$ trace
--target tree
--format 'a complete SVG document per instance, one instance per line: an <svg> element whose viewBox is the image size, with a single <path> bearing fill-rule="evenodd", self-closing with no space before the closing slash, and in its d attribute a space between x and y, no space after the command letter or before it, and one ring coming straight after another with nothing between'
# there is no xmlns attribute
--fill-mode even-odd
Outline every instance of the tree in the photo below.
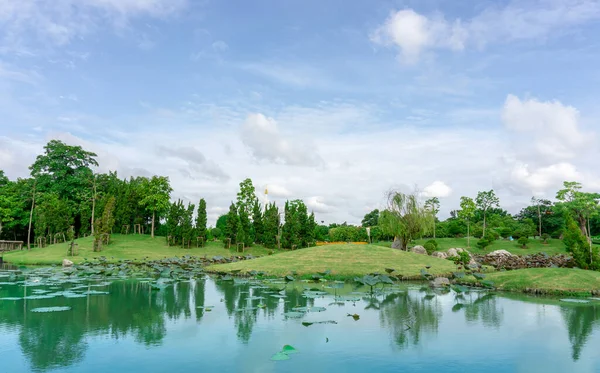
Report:
<svg viewBox="0 0 600 373"><path fill-rule="evenodd" d="M589 246L586 238L578 225L571 215L567 214L566 219L566 229L563 241L567 249L572 255L574 260L578 267L585 269L589 269L600 270L600 259L597 248L592 248L589 256L588 254Z"/></svg>
<svg viewBox="0 0 600 373"><path fill-rule="evenodd" d="M222 234L226 231L227 221L228 214L225 214L218 217L215 227L219 229L221 231L221 235Z"/></svg>
<svg viewBox="0 0 600 373"><path fill-rule="evenodd" d="M436 227L437 213L439 213L440 206L440 202L438 198L434 197L429 199L425 202L425 207L431 212L433 220L433 237L435 240L436 236Z"/></svg>
<svg viewBox="0 0 600 373"><path fill-rule="evenodd" d="M470 222L475 214L476 206L475 202L471 198L463 196L460 200L460 204L461 210L458 211L458 216L467 222L467 247L470 248Z"/></svg>
<svg viewBox="0 0 600 373"><path fill-rule="evenodd" d="M542 213L546 213L546 209L543 209L543 207L551 206L551 202L547 200L541 199L539 199L534 196L531 200L532 205L534 205L536 210L537 210L538 222L538 235L541 239L542 233Z"/></svg>
<svg viewBox="0 0 600 373"><path fill-rule="evenodd" d="M281 242L283 247L292 249L301 245L301 236L300 238L301 226L300 221L298 216L298 212L297 208L298 204L293 201L292 202L286 201L284 208L284 218L285 220L282 229L282 233Z"/></svg>
<svg viewBox="0 0 600 373"><path fill-rule="evenodd" d="M255 192L255 188L250 177L239 183L240 189L237 195L237 203L236 205L240 219L240 223L244 232L244 241L246 246L250 246L254 240L253 229L251 222L251 218L254 206L258 201Z"/></svg>
<svg viewBox="0 0 600 373"><path fill-rule="evenodd" d="M387 196L387 208L381 213L380 220L380 225L385 233L393 236L400 241L402 250L407 250L408 244L415 238L423 235L430 229L431 225L430 213L420 204L416 193L411 194L407 194L397 191L390 191Z"/></svg>
<svg viewBox="0 0 600 373"><path fill-rule="evenodd" d="M202 237L206 242L207 236L207 217L206 202L204 199L200 199L198 206L198 210L197 214L195 227L196 229L196 237Z"/></svg>
<svg viewBox="0 0 600 373"><path fill-rule="evenodd" d="M230 206L226 221L226 226L224 230L224 238L229 239L232 244L236 244L236 236L238 232L239 219L237 210L236 205L232 202Z"/></svg>
<svg viewBox="0 0 600 373"><path fill-rule="evenodd" d="M264 230L263 213L259 202L256 200L253 207L252 222L254 234L254 239L256 243L263 243Z"/></svg>
<svg viewBox="0 0 600 373"><path fill-rule="evenodd" d="M170 195L172 191L168 177L158 176L153 176L151 180L145 185L144 191L145 197L138 203L146 208L153 213L152 214L151 237L154 238L154 232L156 215L160 215L166 211L169 207Z"/></svg>
<svg viewBox="0 0 600 373"><path fill-rule="evenodd" d="M489 191L482 191L478 192L477 196L475 201L477 206L483 213L483 236L485 236L486 224L486 216L488 209L495 207L499 207L499 200L495 193L493 189Z"/></svg>
<svg viewBox="0 0 600 373"><path fill-rule="evenodd" d="M365 215L361 223L363 227L373 227L378 225L379 221L380 212L377 208Z"/></svg>
<svg viewBox="0 0 600 373"><path fill-rule="evenodd" d="M262 239L264 246L268 248L272 248L276 247L277 243L278 236L279 238L280 218L279 211L275 203L271 203L266 206L264 215L263 216L263 230L264 228Z"/></svg>

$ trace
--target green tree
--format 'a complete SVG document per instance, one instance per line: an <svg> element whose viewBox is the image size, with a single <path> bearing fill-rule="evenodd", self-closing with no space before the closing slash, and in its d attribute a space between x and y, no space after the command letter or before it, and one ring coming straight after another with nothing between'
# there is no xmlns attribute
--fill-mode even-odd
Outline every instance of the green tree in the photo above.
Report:
<svg viewBox="0 0 600 373"><path fill-rule="evenodd" d="M589 245L587 239L581 231L581 229L571 215L567 214L565 225L566 229L563 241L567 249L572 255L574 260L578 267L586 269L600 270L600 259L597 248L593 248L591 252L589 252Z"/></svg>
<svg viewBox="0 0 600 373"><path fill-rule="evenodd" d="M237 201L236 205L240 219L240 223L244 232L244 243L248 246L250 246L254 240L253 233L253 227L251 223L251 219L254 205L258 202L255 192L255 188L250 177L239 183L240 189L237 195Z"/></svg>
<svg viewBox="0 0 600 373"><path fill-rule="evenodd" d="M263 243L264 229L263 213L262 212L261 206L258 200L256 200L253 207L252 222L254 234L254 238L256 243Z"/></svg>
<svg viewBox="0 0 600 373"><path fill-rule="evenodd" d="M196 229L196 237L202 237L206 242L207 238L207 208L205 199L200 199L198 206L198 210L195 227Z"/></svg>
<svg viewBox="0 0 600 373"><path fill-rule="evenodd" d="M483 215L483 236L485 236L486 224L486 217L487 213L490 208L499 207L499 200L495 193L493 189L489 191L482 191L478 192L475 202L478 208L482 211Z"/></svg>
<svg viewBox="0 0 600 373"><path fill-rule="evenodd" d="M271 203L266 206L264 215L263 216L263 227L264 229L262 239L264 246L268 248L274 248L277 244L277 240L279 236L280 222L280 218L279 211L275 203Z"/></svg>
<svg viewBox="0 0 600 373"><path fill-rule="evenodd" d="M218 217L215 227L219 229L220 230L222 234L226 231L227 224L227 220L228 214L225 214Z"/></svg>
<svg viewBox="0 0 600 373"><path fill-rule="evenodd" d="M467 223L467 247L470 248L470 223L475 214L476 206L475 202L471 198L463 196L460 200L460 204L461 210L458 211L458 217L466 221Z"/></svg>
<svg viewBox="0 0 600 373"><path fill-rule="evenodd" d="M438 198L434 197L429 199L425 202L425 208L430 211L432 216L433 222L433 237L435 240L436 236L436 228L437 214L439 213L440 207L440 202Z"/></svg>
<svg viewBox="0 0 600 373"><path fill-rule="evenodd" d="M385 233L394 236L395 240L399 240L403 250L407 250L408 245L412 240L425 234L431 229L431 224L430 213L420 204L416 193L411 194L407 194L397 191L390 191L387 197L388 202L386 210L381 213L380 220L380 225Z"/></svg>
<svg viewBox="0 0 600 373"><path fill-rule="evenodd" d="M237 210L236 205L232 202L230 206L226 221L226 226L224 232L224 239L231 239L231 244L236 244L236 236L238 232L239 219Z"/></svg>
<svg viewBox="0 0 600 373"><path fill-rule="evenodd" d="M138 203L152 212L151 233L151 237L154 238L154 234L156 215L161 215L169 208L170 194L172 191L168 177L158 176L153 176L151 180L145 185L144 198Z"/></svg>
<svg viewBox="0 0 600 373"><path fill-rule="evenodd" d="M361 223L363 227L373 227L378 225L379 223L380 210L376 209L365 215Z"/></svg>

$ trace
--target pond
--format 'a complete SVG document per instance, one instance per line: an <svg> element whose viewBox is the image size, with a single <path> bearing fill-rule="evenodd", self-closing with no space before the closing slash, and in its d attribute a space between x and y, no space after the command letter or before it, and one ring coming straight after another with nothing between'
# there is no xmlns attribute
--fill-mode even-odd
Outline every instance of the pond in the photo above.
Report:
<svg viewBox="0 0 600 373"><path fill-rule="evenodd" d="M435 292L419 284L379 285L373 295L368 289L357 289L347 284L219 279L206 276L188 281L168 281L85 279L58 279L30 276L25 282L14 277L14 272L4 272L0 277L0 371L14 373L31 372L326 372L600 372L600 301L582 304L472 290L464 292Z"/></svg>

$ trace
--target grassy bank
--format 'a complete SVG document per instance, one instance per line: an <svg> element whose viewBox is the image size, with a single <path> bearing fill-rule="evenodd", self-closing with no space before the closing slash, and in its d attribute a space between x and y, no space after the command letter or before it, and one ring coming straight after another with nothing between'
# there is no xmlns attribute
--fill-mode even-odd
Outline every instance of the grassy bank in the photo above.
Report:
<svg viewBox="0 0 600 373"><path fill-rule="evenodd" d="M42 265L61 264L64 257L76 263L81 262L84 258L91 259L95 257L105 256L109 260L142 259L146 257L151 260L185 255L200 256L219 256L228 257L236 254L235 249L225 250L221 242L208 242L204 248L198 248L184 249L180 247L168 247L164 237L157 237L153 239L146 235L122 235L114 234L111 239L111 244L104 247L102 252L93 252L93 237L82 238L77 240L79 255L72 257L66 255L69 244L63 243L49 246L45 248L34 248L30 251L24 250L4 253L4 261L17 265ZM257 256L267 255L269 250L257 245L245 250L245 254Z"/></svg>
<svg viewBox="0 0 600 373"><path fill-rule="evenodd" d="M558 268L533 268L519 270L487 273L486 280L492 281L497 289L506 291L535 293L546 294L577 294L588 295L592 291L596 292L600 291L600 272L582 270L580 269ZM467 280L469 284L475 280Z"/></svg>
<svg viewBox="0 0 600 373"><path fill-rule="evenodd" d="M409 253L374 245L363 245L342 244L309 248L276 254L249 261L210 266L206 269L213 272L226 273L238 270L242 273L247 273L253 270L262 271L272 276L285 276L294 270L300 277L330 270L332 277L345 278L363 275L376 272L385 274L385 268L392 268L396 270L395 275L401 275L407 277L420 277L420 270L430 265L429 273L436 275L447 275L456 270L455 265L450 261L417 254Z"/></svg>
<svg viewBox="0 0 600 373"><path fill-rule="evenodd" d="M552 239L548 240L548 244L543 244L541 240L534 239L530 239L527 249L523 249L516 241L500 240L495 241L483 251L475 245L479 239L471 238L469 252L476 254L485 254L497 250L506 250L516 255L525 255L544 252L549 255L564 254L568 253L562 241L557 239ZM467 238L437 238L438 251L445 251L451 248L463 248L467 249ZM429 239L414 240L416 245L424 245ZM391 242L381 242L376 245L387 247L391 247Z"/></svg>

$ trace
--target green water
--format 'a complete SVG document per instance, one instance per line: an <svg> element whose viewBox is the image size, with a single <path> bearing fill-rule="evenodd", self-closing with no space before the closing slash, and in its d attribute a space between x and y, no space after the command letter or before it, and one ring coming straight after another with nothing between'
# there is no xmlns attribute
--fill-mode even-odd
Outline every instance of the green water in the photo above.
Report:
<svg viewBox="0 0 600 373"><path fill-rule="evenodd" d="M415 285L402 285L377 291L377 295L351 294L354 289L347 285L341 289L328 288L321 284L297 283L243 284L208 278L174 283L158 291L142 281L125 280L109 282L80 280L52 285L35 283L0 283L0 297L22 298L14 300L0 299L0 372L18 373L25 372L285 372L600 372L600 302L581 305L473 291L461 296L454 293L438 294ZM284 316L295 307L324 307L323 312L307 312L299 319ZM270 360L285 345L291 345L298 351L283 362ZM69 306L70 311L33 313L38 307ZM306 297L305 288L312 288L329 293ZM332 323L304 326L301 322L336 321ZM31 296L49 295L44 299L27 299ZM359 314L358 321L347 314Z"/></svg>

